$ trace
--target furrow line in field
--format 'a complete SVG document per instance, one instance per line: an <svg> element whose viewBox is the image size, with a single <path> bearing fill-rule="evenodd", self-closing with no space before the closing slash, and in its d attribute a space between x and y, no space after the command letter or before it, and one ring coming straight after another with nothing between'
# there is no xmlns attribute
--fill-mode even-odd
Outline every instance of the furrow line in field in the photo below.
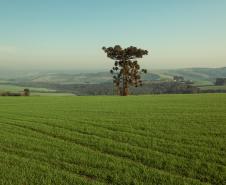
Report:
<svg viewBox="0 0 226 185"><path fill-rule="evenodd" d="M149 145L143 145L131 143L127 141L126 142L118 139L118 137L113 135L114 136L110 137L106 133L107 137L105 135L96 133L95 130L92 130L92 132L85 131L81 129L82 130L77 129L77 127L69 128L61 126L58 124L53 123L44 121L42 119L42 122L32 121L33 122L39 124L45 124L53 127L57 127L63 129L68 130L72 132L77 132L83 134L94 136L101 137L101 138L110 139L114 141L122 143L131 145L132 146L136 146L145 149L149 148L149 149L153 147ZM226 155L223 151L219 151L222 153L216 152L212 151L214 150L209 150L210 149L208 148L203 147L203 148L208 149L207 153L208 152L214 153L218 156L222 157ZM168 150L167 149L167 154L170 153L177 156L182 157L188 158L187 157L187 156L179 154L176 154L175 152ZM191 145L189 146L195 147L196 152L197 150L201 152L205 152L207 151L200 150L200 147L198 148L194 145L195 146ZM209 160L208 162L212 162L217 163L220 165L222 164L222 160L219 164L217 161L213 161ZM165 141L161 143L165 143L166 140L164 139L156 138L161 141ZM155 151L166 153L164 151L157 149ZM183 145L183 147L188 148L188 145ZM113 133L115 133L115 131L109 130ZM147 137L142 138L145 139L147 139ZM96 127L96 125L92 125L95 127ZM189 160L190 158L192 156L189 156ZM134 136L137 136L135 133ZM180 146L182 145L180 142ZM133 135L132 132L131 134ZM164 147L165 149L165 144ZM118 131L117 133L119 133ZM174 142L173 144L175 144ZM88 123L87 124L88 126ZM197 156L196 157L197 159Z"/></svg>
<svg viewBox="0 0 226 185"><path fill-rule="evenodd" d="M120 130L116 128L112 128L106 127L102 125L101 126L98 124L90 122L84 121L86 122L78 120L77 122L85 124L90 125L101 128L114 132L118 132L130 134L139 136L144 137L146 137L152 139L154 138L159 140L160 141L166 141L167 143L172 142L172 144L179 144L185 147L185 148L191 146L196 148L196 150L200 151L200 149L209 150L209 144L207 148L207 146L202 146L203 142L202 141L199 145L192 143L186 141L186 143L184 142L178 142L178 140L172 139L172 137L163 138L165 137L163 134L163 137L159 137L159 136L155 134L156 135L150 133L149 135L138 133L131 132L123 130ZM20 121L24 121L24 118L22 119L15 118L17 119L10 118L11 120ZM33 120L27 119L30 121L35 122L37 122L32 119ZM221 149L221 153L223 152L224 153L224 150ZM217 150L218 152L218 148L216 148ZM211 152L213 152L212 149ZM217 155L219 154L217 153L216 153ZM225 154L221 154L223 155L225 155ZM43 120L42 121L43 123Z"/></svg>
<svg viewBox="0 0 226 185"><path fill-rule="evenodd" d="M51 161L45 161L38 159L26 156L23 156L19 153L12 151L13 150L2 149L0 152L9 155L18 157L24 159L28 159L30 163L30 161L41 163L42 165L49 166L54 170L56 170L56 167L58 167L57 171L62 171L83 179L87 181L92 181L97 182L104 185L106 184L106 180L104 183L104 179L99 179L94 176L88 174L82 173L76 173L75 171L64 168L62 168L63 163L59 161L58 160L58 164L60 164L60 166L56 166L56 164L55 163L51 163Z"/></svg>
<svg viewBox="0 0 226 185"><path fill-rule="evenodd" d="M17 133L12 131L13 130L9 130L5 131L4 129L4 133L9 133L18 138L17 136L19 136L23 138L28 138L33 140L35 139L37 141L46 141L45 138L36 137L32 135L25 135L21 133ZM47 154L46 152L48 151L44 150L37 146L34 147L36 148L24 148L24 146L20 144L19 146L15 145L11 145L9 146L13 146L14 150L15 148L16 147L20 147L18 148L22 150L22 146L24 149L24 150L31 151L34 153L41 154ZM106 166L100 165L95 164L95 167L94 165L90 165L90 163L86 163L86 167L89 166L93 168L99 169L98 168L105 170L111 171L113 169L111 168L106 168ZM71 163L76 165L80 165L82 164L74 161L67 161L63 160L64 161L68 163ZM53 143L47 143L52 145L55 147L57 146L54 146ZM85 151L79 151L81 154ZM0 148L2 147L0 144ZM60 161L62 161L62 160L61 158ZM22 128L21 128L19 129L24 129ZM1 145L1 141L0 143ZM77 151L78 153L78 150Z"/></svg>
<svg viewBox="0 0 226 185"><path fill-rule="evenodd" d="M149 146L145 147L144 146L136 145L126 142L125 142L118 140L117 141L117 137L113 139L108 137L104 137L106 136L91 133L91 134L86 132L77 130L75 129L67 128L53 124L48 123L50 122L43 123L45 122L41 123L35 122L34 121L31 123L36 123L45 125L52 126L56 128L60 128L66 130L68 130L72 132L75 132L88 135L91 136L95 136L107 139L113 140L113 141L125 144L136 147L139 147L143 149L147 149L147 148L151 150L151 151L155 151L161 153L166 153L166 152L159 149L161 147L155 148L155 150L151 149ZM171 151L169 150L168 149L167 154L171 154L176 156L188 159L192 158L190 157L192 156L187 157L186 155L182 155L179 153L180 154ZM222 165L222 162L224 166L224 162L221 160L219 162L214 160L215 161L206 159L209 163L213 163L211 162L217 163L217 165ZM224 157L224 154L221 154L221 157L217 159L219 160L219 159L223 159L222 156L223 155ZM214 153L217 155L219 155L219 153ZM209 151L212 153L213 153L213 151ZM196 158L199 156L195 156ZM185 149L187 147L186 145ZM18 121L20 120L15 120ZM24 121L23 122L24 124Z"/></svg>
<svg viewBox="0 0 226 185"><path fill-rule="evenodd" d="M172 137L167 137L167 139L165 135L162 135L162 137L160 137L155 133L151 133L147 135L148 134L141 133L137 133L137 130L134 130L134 132L123 130L116 128L104 126L103 124L99 125L101 124L94 123L90 121L72 120L69 121L74 121L78 123L81 123L98 127L109 130L115 132L121 132L131 134L137 135L145 137L161 139L162 140L166 140L167 142L172 141L173 143L177 143L182 144L186 146L188 145L193 147L197 147L198 150L202 148L207 149L210 147L208 142L199 141L200 144L197 144L197 141L196 144L189 142L191 141L187 139L186 141L180 142ZM18 119L18 116L17 118L13 120L19 120L24 121L24 117L23 119ZM33 118L31 116L26 116L25 118L29 117ZM192 135L191 137L190 136L191 140L193 139ZM54 119L57 120L59 122L60 119ZM66 120L61 119L62 122ZM40 120L40 117L36 117L39 118ZM202 145L205 144L205 146ZM210 146L213 147L215 146ZM44 116L43 118L45 118ZM10 119L12 119L11 117ZM188 138L187 136L186 138ZM32 120L33 122L33 119ZM221 150L222 152L222 149Z"/></svg>
<svg viewBox="0 0 226 185"><path fill-rule="evenodd" d="M47 123L43 123L33 122L32 123L36 123L45 125L70 131L71 132L75 132L84 135L97 137L101 139L104 138L105 140L109 140L118 143L131 146L131 147L135 147L142 150L154 152L164 155L164 154L168 156L175 156L181 159L190 160L191 160L191 157L187 157L187 156L175 153L168 151L164 151L157 149L153 150L152 148L139 146L140 145L136 145L126 142L124 142L117 140L117 137L113 139L108 137L104 137L103 135L93 134L93 133L91 134L84 131L82 131L75 129L70 128L72 129L66 128L58 125ZM219 166L225 166L223 165L222 164L222 160L221 162L215 161L211 161L206 159L206 161L210 164L217 164ZM197 159L197 155L195 159L193 156L193 160L195 160Z"/></svg>
<svg viewBox="0 0 226 185"><path fill-rule="evenodd" d="M60 116L56 117L55 116L56 114L57 116L57 113L53 115L51 115L55 117L52 117L51 116L49 113L48 115L44 114L40 115L40 111L39 113L38 111L39 115L34 115L34 113L35 112L31 111L30 112L33 115L31 116L28 114L29 112L26 112L26 114L24 113L19 113L19 115L17 111L16 115L17 113L17 117L18 115L35 118L42 118L47 119L45 118L56 120L62 120ZM198 124L194 124L196 125L192 125L194 126L189 129L193 130L195 127L197 130L197 126L201 126ZM67 118L67 121L78 121L73 119L68 119L68 117L71 115L66 116L65 113L64 114ZM114 121L114 125L125 125L120 123L115 123ZM133 127L133 129L137 130L137 129L142 131L143 130L136 127ZM14 115L16 114L11 113L4 111L4 113ZM144 117L136 117L137 120L140 120ZM99 121L105 121L106 123L106 120L96 120ZM129 120L127 118L129 117L126 117L125 121ZM116 119L115 121L119 122L117 121L120 121ZM218 127L220 123L217 123ZM222 126L225 126L223 123ZM121 117L120 120L121 121L122 121ZM211 126L213 124L212 122ZM190 123L189 126L191 126ZM188 129L187 126L186 129ZM174 121L174 116L173 119ZM88 121L90 121L89 119ZM111 121L110 123L112 123ZM171 129L172 131L172 128Z"/></svg>
<svg viewBox="0 0 226 185"><path fill-rule="evenodd" d="M150 169L150 172L154 172L151 175L152 178L149 178L149 181L142 182L143 185L148 185L153 184L153 185L157 183L164 184L168 181L167 180L171 183L181 185L187 184L194 185L210 185L210 183L204 183L197 180L191 179L187 179L180 176L176 176L166 173L155 170ZM84 183L84 181L89 184L95 185L96 183L104 185L108 184L110 185L122 183L121 181L119 182L114 181L112 183L107 180L107 182L105 183L101 181L97 181L90 179L90 176L86 177L82 175L74 173L72 173L69 171L63 169L59 171L59 170L54 167L56 166L53 166L51 167L53 171L56 171L62 175L66 175L69 174L76 177L77 178L81 179ZM18 159L18 156L14 154L8 154L10 153L0 151L0 155L2 152L3 156L5 154L11 158L11 157L15 159L13 160L20 160L20 163L25 161L26 162L32 163L32 165L37 165L48 166L48 163L42 162L38 164L36 164L36 160L24 157L20 157L20 159ZM0 163L5 163L5 161L2 161L0 157ZM21 160L22 158L22 162ZM179 183L178 181L179 179Z"/></svg>
<svg viewBox="0 0 226 185"><path fill-rule="evenodd" d="M90 148L87 149L90 150ZM18 153L21 154L21 152ZM114 157L113 155L112 157ZM55 139L55 138L54 137L54 139ZM92 149L92 151L93 151L93 150Z"/></svg>
<svg viewBox="0 0 226 185"><path fill-rule="evenodd" d="M31 128L29 127L16 124L13 124L16 126L25 128L32 131L37 132L41 134L46 135L55 139L59 139L65 141L65 142L69 142L80 146L85 147L96 152L98 152L107 155L112 156L119 159L123 159L137 164L137 165L139 164L147 168L151 168L157 170L158 170L165 173L169 173L169 171L162 169L158 168L148 165L140 160L136 160L132 159L131 158L127 156L114 153L110 152L106 150L101 150L93 146L88 144L89 143L83 143L79 142L74 139L64 137L50 133L45 131L39 130L35 128ZM170 174L175 176L179 176L183 178L191 179L196 180L200 182L202 182L201 180L196 178L181 174L177 172L175 173L174 171L173 173L171 172Z"/></svg>
<svg viewBox="0 0 226 185"><path fill-rule="evenodd" d="M31 114L32 112L32 116L31 116L28 114L30 112L22 113L18 113L17 111L16 115L18 116L19 115L29 117L42 118L47 119L45 118L59 120L59 119L63 120L59 117L51 117L50 114L46 115L47 114L42 114L42 116L40 115L40 111L38 116L33 114L34 112L32 111L30 111ZM11 113L4 111L4 113L14 115L16 114ZM75 121L77 120L71 119L66 119L69 121ZM189 128L192 129L197 128L198 125L195 125L194 128ZM122 125L119 123L115 123L113 124ZM140 128L135 127L134 129L136 129L136 130ZM58 113L54 114L54 115L58 115L56 114ZM141 116L139 120L142 118ZM224 124L221 126L225 126ZM98 120L101 121L103 120ZM219 122L218 125L220 124ZM126 118L125 120L127 120ZM117 119L116 121L118 121ZM136 118L137 120L137 117ZM121 119L120 120L121 122ZM190 127L190 124L189 125Z"/></svg>

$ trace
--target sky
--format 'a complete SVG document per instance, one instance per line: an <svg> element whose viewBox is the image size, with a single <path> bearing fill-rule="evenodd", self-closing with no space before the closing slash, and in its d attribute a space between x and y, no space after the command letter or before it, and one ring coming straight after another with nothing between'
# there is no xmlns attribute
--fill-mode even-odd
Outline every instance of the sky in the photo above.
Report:
<svg viewBox="0 0 226 185"><path fill-rule="evenodd" d="M0 0L0 69L32 69L36 70L40 69L65 70L95 70L99 71L110 69L113 63L105 54L101 49L104 46L108 47L116 45L121 45L122 47L135 46L149 51L149 55L140 60L141 66L150 69L167 69L197 67L219 67L226 66L226 0Z"/></svg>

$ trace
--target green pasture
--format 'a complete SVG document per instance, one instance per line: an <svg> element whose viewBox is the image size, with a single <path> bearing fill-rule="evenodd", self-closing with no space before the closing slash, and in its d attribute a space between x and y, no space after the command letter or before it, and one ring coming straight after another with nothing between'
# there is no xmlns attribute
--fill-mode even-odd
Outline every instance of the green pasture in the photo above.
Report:
<svg viewBox="0 0 226 185"><path fill-rule="evenodd" d="M85 97L80 96L50 97L0 97L0 185L71 185L94 184L102 185L106 184L119 185L205 185L226 185L226 94L195 94L193 95L162 95L118 97L105 96Z"/></svg>
<svg viewBox="0 0 226 185"><path fill-rule="evenodd" d="M20 86L16 85L6 84L2 83L1 85L0 83L0 92L5 92L9 91L14 92L18 92L22 91L26 88L29 88L31 92L55 92L55 90L51 90L46 88L42 88L30 87Z"/></svg>
<svg viewBox="0 0 226 185"><path fill-rule="evenodd" d="M219 86L214 85L210 86L206 86L198 87L202 90L226 90L226 85L222 86Z"/></svg>

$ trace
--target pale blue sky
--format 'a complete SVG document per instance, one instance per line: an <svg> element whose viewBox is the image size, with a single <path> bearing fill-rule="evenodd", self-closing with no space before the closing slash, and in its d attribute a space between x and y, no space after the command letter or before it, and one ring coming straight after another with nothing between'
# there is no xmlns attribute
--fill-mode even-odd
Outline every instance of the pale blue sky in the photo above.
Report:
<svg viewBox="0 0 226 185"><path fill-rule="evenodd" d="M0 68L18 68L49 69L102 70L110 68L113 64L106 57L101 48L103 46L111 46L118 44L124 47L132 45L151 50L150 55L142 60L143 66L149 69L164 68L203 67L213 67L226 66L226 0L113 0L4 0L0 0Z"/></svg>

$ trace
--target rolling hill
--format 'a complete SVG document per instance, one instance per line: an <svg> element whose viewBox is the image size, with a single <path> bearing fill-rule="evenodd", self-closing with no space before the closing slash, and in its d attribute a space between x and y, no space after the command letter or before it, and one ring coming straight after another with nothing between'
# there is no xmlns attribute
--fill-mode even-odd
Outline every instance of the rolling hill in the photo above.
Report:
<svg viewBox="0 0 226 185"><path fill-rule="evenodd" d="M27 71L19 73L10 75L10 73L0 73L0 79L7 79L11 82L35 82L33 83L39 82L45 83L68 84L97 84L101 83L112 82L112 78L109 72L84 73L61 71L53 72L55 71L47 72L49 71L41 72L25 72ZM160 70L149 70L149 73L143 77L145 81L154 80L168 80L172 79L176 75L183 76L187 80L191 80L195 82L211 84L215 81L216 78L221 77L226 77L226 67L221 68L192 68L182 69Z"/></svg>
<svg viewBox="0 0 226 185"><path fill-rule="evenodd" d="M21 90L26 87L31 89L32 94L36 93L43 93L43 87L44 89L44 95L48 95L46 93L51 93L54 91L57 93L65 93L81 95L108 95L112 94L113 90L112 81L112 77L109 72L84 73L80 73L71 71L31 71L9 72L3 71L5 72L0 73L0 91L9 91L15 89ZM194 82L193 86L197 86L199 88L203 91L208 92L225 92L225 87L213 86L216 78L221 77L226 77L226 67L222 68L191 68L183 69L161 70L149 70L148 74L144 75L142 78L146 85L137 89L133 89L131 94L148 94L153 93L153 88L155 89L157 84L161 83L165 86L163 83L167 83L171 82L174 76L183 76L185 79ZM154 92L158 92L159 90L154 90ZM167 88L164 92L168 92Z"/></svg>

